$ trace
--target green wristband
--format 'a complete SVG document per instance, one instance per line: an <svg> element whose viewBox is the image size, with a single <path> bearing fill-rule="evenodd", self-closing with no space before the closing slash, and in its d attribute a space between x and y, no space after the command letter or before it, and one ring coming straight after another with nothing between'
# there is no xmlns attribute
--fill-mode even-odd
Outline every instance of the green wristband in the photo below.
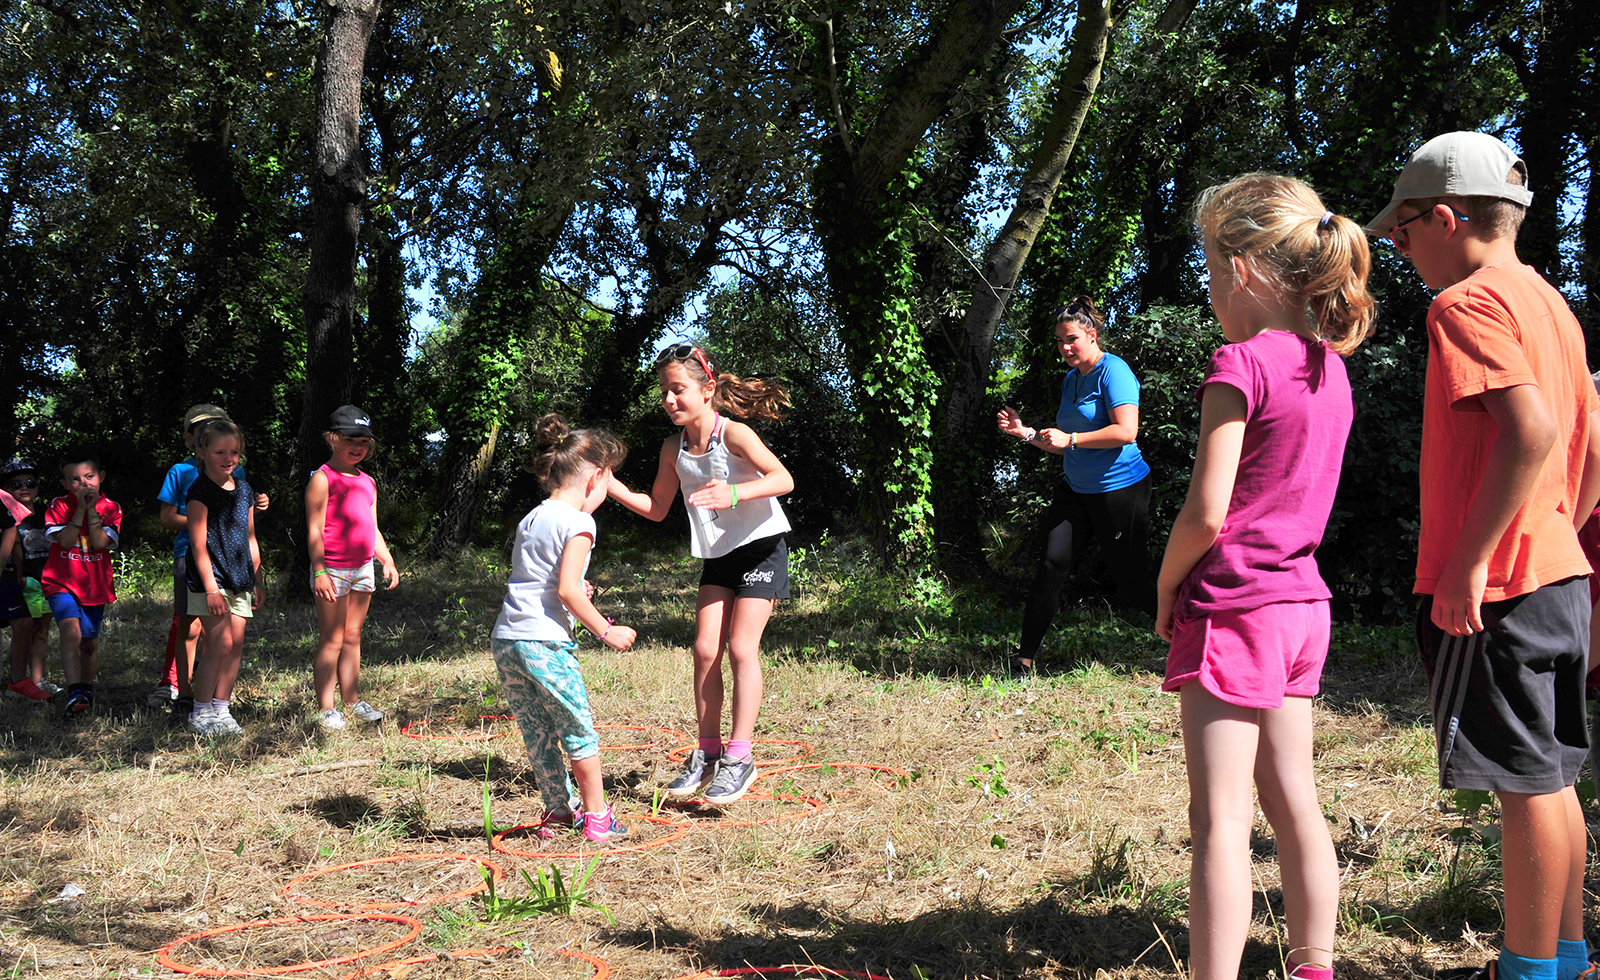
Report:
<svg viewBox="0 0 1600 980"><path fill-rule="evenodd" d="M730 484L731 494L731 500L730 509L736 508L738 503L738 492L736 484Z"/></svg>
<svg viewBox="0 0 1600 980"><path fill-rule="evenodd" d="M313 573L313 578L322 576L330 574L330 569L322 569L324 570L317 571Z"/></svg>

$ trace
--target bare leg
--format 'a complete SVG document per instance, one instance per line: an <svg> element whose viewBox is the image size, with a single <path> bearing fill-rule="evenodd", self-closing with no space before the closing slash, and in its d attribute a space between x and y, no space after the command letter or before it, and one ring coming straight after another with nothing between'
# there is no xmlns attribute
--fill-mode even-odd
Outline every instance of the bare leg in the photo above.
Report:
<svg viewBox="0 0 1600 980"><path fill-rule="evenodd" d="M734 681L730 740L748 740L752 738L764 691L759 652L761 638L774 606L773 599L747 597L734 600L731 627L728 631L728 653Z"/></svg>
<svg viewBox="0 0 1600 980"><path fill-rule="evenodd" d="M335 699L338 663L343 643L343 629L347 617L345 609L352 594L347 594L331 602L315 599L319 633L318 645L314 656L313 675L314 687L320 712L336 708Z"/></svg>
<svg viewBox="0 0 1600 980"><path fill-rule="evenodd" d="M1189 807L1192 854L1190 913L1191 977L1195 980L1237 980L1252 910L1249 841L1253 820L1252 778L1259 737L1258 711L1231 705L1210 694L1196 681L1181 688L1181 717L1191 801Z"/></svg>
<svg viewBox="0 0 1600 980"><path fill-rule="evenodd" d="M197 701L206 702L218 699L228 700L239 671L240 653L239 645L242 641L244 620L229 613L219 616L204 616L201 620L206 636L206 655L200 662L195 672L193 683L194 695Z"/></svg>
<svg viewBox="0 0 1600 980"><path fill-rule="evenodd" d="M1254 772L1262 809L1273 829L1277 845L1291 954L1297 964L1331 968L1338 903L1338 863L1314 783L1312 747L1312 704L1310 698L1286 697L1282 709L1259 711L1261 738Z"/></svg>
<svg viewBox="0 0 1600 980"><path fill-rule="evenodd" d="M699 738L721 738L721 717L724 698L724 687L721 669L722 650L731 624L734 595L732 590L715 586L700 586L697 599L696 638L694 646L694 692Z"/></svg>
<svg viewBox="0 0 1600 980"><path fill-rule="evenodd" d="M12 633L10 648L10 674L8 680L21 680L28 677L28 656L31 648L33 622L31 617L23 616L10 621Z"/></svg>
<svg viewBox="0 0 1600 980"><path fill-rule="evenodd" d="M1561 918L1560 938L1565 940L1584 941L1583 916L1584 879L1586 867L1588 835L1584 816L1574 788L1569 786L1563 790L1568 827L1569 863L1566 894L1564 899Z"/></svg>
<svg viewBox="0 0 1600 980"><path fill-rule="evenodd" d="M58 622L57 626L64 677L68 685L79 683L83 681L83 665L81 659L81 648L82 644L81 623L79 619L72 617Z"/></svg>
<svg viewBox="0 0 1600 980"><path fill-rule="evenodd" d="M1585 843L1571 840L1572 825L1567 798L1576 806L1576 799L1571 786L1550 794L1499 793L1502 809L1502 870L1505 901L1504 947L1512 953L1533 959L1549 959L1557 957L1557 939L1567 921L1566 909L1570 904L1581 917L1582 859L1577 860L1578 881L1572 881L1575 854L1581 854ZM1574 938L1581 936L1581 919L1573 919L1578 926ZM1576 818L1581 829L1581 814Z"/></svg>
<svg viewBox="0 0 1600 980"><path fill-rule="evenodd" d="M29 676L37 683L44 680L44 670L48 649L48 637L51 618L47 616L34 617L29 652Z"/></svg>
<svg viewBox="0 0 1600 980"><path fill-rule="evenodd" d="M359 701L359 679L361 660L361 632L374 593L354 591L344 597L345 613L342 626L341 645L337 662L338 683L344 704L350 705Z"/></svg>
<svg viewBox="0 0 1600 980"><path fill-rule="evenodd" d="M603 787L601 757L597 754L581 760L572 760L571 765L578 786L582 808L586 813L602 813L606 805Z"/></svg>
<svg viewBox="0 0 1600 980"><path fill-rule="evenodd" d="M180 696L192 695L192 680L196 665L198 645L202 632L202 626L198 617L182 616L179 622L180 643L174 648L178 680L177 686Z"/></svg>

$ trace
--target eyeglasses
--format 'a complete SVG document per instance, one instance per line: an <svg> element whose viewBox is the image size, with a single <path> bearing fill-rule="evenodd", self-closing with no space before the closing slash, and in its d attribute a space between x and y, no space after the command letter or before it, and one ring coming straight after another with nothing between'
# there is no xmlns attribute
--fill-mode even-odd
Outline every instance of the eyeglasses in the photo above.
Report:
<svg viewBox="0 0 1600 980"><path fill-rule="evenodd" d="M1053 316L1054 321L1058 323L1069 318L1074 318L1082 314L1088 314L1088 306L1078 303L1072 303L1067 305L1059 306L1055 309Z"/></svg>
<svg viewBox="0 0 1600 980"><path fill-rule="evenodd" d="M1391 241L1397 248L1406 249L1410 247L1410 241L1409 232L1404 230L1405 226L1434 214L1434 209L1430 208L1422 212L1396 224L1392 227L1388 236ZM1446 205L1458 221L1465 222L1471 220L1468 216L1457 209Z"/></svg>
<svg viewBox="0 0 1600 980"><path fill-rule="evenodd" d="M36 488L39 484L38 478L24 478L10 481L7 485L7 489L11 490Z"/></svg>
<svg viewBox="0 0 1600 980"><path fill-rule="evenodd" d="M698 361L708 379L715 379L715 375L704 353L696 346L685 344L680 344L662 351L657 360L657 366L663 365L671 361L687 361L692 357Z"/></svg>

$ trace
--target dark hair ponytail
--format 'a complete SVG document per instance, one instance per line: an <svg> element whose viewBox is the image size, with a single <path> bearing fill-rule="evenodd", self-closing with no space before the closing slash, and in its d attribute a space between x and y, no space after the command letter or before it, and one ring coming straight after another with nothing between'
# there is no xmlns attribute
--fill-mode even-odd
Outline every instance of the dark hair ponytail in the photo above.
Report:
<svg viewBox="0 0 1600 980"><path fill-rule="evenodd" d="M1104 326L1104 317L1089 296L1080 294L1056 309L1055 325L1065 322L1076 322L1098 332Z"/></svg>
<svg viewBox="0 0 1600 980"><path fill-rule="evenodd" d="M547 491L555 491L571 483L586 463L601 469L618 467L627 456L627 448L610 432L602 428L571 429L559 415L552 413L540 418L535 424L536 453L527 468Z"/></svg>
<svg viewBox="0 0 1600 980"><path fill-rule="evenodd" d="M682 345L662 351L657 360L658 372L670 363L679 363L685 368L690 378L703 387L714 379L716 384L711 403L717 411L742 419L785 420L791 401L786 389L775 380L753 377L741 377L721 370L718 360L706 348Z"/></svg>

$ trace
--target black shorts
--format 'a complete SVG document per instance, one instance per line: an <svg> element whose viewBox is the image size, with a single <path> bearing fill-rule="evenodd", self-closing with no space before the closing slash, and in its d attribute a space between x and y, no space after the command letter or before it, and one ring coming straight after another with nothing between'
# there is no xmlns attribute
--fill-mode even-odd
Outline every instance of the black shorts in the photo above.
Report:
<svg viewBox="0 0 1600 980"><path fill-rule="evenodd" d="M1482 605L1483 632L1461 637L1446 634L1431 622L1432 596L1425 596L1417 620L1417 638L1430 683L1441 787L1533 794L1553 793L1573 784L1589 747L1584 695L1590 618L1587 577L1574 577L1544 586L1529 594Z"/></svg>
<svg viewBox="0 0 1600 980"><path fill-rule="evenodd" d="M11 569L7 567L5 576L0 579L0 619L7 625L13 620L31 617L21 586L11 574Z"/></svg>
<svg viewBox="0 0 1600 980"><path fill-rule="evenodd" d="M720 587L733 590L737 598L751 597L777 599L789 599L786 538L780 534L742 545L724 556L705 560L700 585Z"/></svg>

